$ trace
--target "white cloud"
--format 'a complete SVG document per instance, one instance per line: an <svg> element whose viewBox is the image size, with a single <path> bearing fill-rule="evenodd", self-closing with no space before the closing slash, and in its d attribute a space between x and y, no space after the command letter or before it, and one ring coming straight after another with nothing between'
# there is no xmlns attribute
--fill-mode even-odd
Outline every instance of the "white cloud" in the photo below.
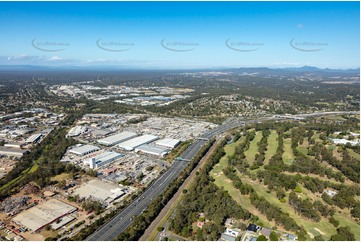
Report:
<svg viewBox="0 0 361 242"><path fill-rule="evenodd" d="M50 61L54 61L63 60L63 58L57 56L53 56L49 58Z"/></svg>

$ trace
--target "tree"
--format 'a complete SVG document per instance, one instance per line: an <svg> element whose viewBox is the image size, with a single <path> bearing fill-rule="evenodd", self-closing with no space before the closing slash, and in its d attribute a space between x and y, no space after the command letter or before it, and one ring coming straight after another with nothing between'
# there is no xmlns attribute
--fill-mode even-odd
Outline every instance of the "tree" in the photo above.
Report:
<svg viewBox="0 0 361 242"><path fill-rule="evenodd" d="M295 192L300 193L302 192L302 190L298 185L294 190Z"/></svg>
<svg viewBox="0 0 361 242"><path fill-rule="evenodd" d="M276 232L272 231L271 230L270 237L270 241L278 241L278 237Z"/></svg>
<svg viewBox="0 0 361 242"><path fill-rule="evenodd" d="M259 237L258 235L257 241L267 241L267 239L264 235L260 235Z"/></svg>
<svg viewBox="0 0 361 242"><path fill-rule="evenodd" d="M66 181L64 180L62 180L57 184L58 188L62 188L66 185Z"/></svg>
<svg viewBox="0 0 361 242"><path fill-rule="evenodd" d="M336 229L339 225L339 221L333 217L330 217L329 220L330 223L333 224L334 227L335 225Z"/></svg>
<svg viewBox="0 0 361 242"><path fill-rule="evenodd" d="M337 229L337 234L331 236L330 240L333 241L355 241L354 233L353 235L349 227L340 227L338 228Z"/></svg>
<svg viewBox="0 0 361 242"><path fill-rule="evenodd" d="M160 232L164 230L164 227L157 227L157 231Z"/></svg>
<svg viewBox="0 0 361 242"><path fill-rule="evenodd" d="M97 176L97 171L93 170L94 169L90 169L85 173L90 176L95 177Z"/></svg>
<svg viewBox="0 0 361 242"><path fill-rule="evenodd" d="M323 241L324 240L322 236L323 235L318 235L314 237L314 240L317 241Z"/></svg>
<svg viewBox="0 0 361 242"><path fill-rule="evenodd" d="M357 204L351 211L351 215L356 218L360 218L360 208Z"/></svg>

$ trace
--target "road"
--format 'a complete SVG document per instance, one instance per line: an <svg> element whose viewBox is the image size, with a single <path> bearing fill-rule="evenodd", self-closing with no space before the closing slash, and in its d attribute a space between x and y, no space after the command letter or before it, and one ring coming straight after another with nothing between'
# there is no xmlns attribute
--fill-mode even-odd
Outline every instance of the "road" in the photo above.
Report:
<svg viewBox="0 0 361 242"><path fill-rule="evenodd" d="M202 147L208 140L233 128L242 126L246 124L264 121L267 120L281 120L291 118L305 117L320 116L340 114L356 114L360 112L321 112L323 113L302 114L278 117L277 116L271 117L267 117L251 120L235 120L224 125L221 125L214 129L206 132L193 142L182 154L180 159L176 159L171 167L164 173L151 185L135 200L127 207L120 212L107 223L101 227L86 239L86 241L109 241L114 239L128 227L131 225L134 216L139 215L146 209L153 199L162 193L166 188L183 170L200 150Z"/></svg>
<svg viewBox="0 0 361 242"><path fill-rule="evenodd" d="M107 223L101 227L86 239L88 241L107 241L112 240L125 230L132 223L133 217L142 213L152 201L156 197L161 194L170 183L179 175L205 144L207 143L208 139L212 138L230 129L244 124L244 122L236 122L221 126L219 126L215 129L208 131L200 137L202 139L196 139L182 154L180 159L176 159L171 167L164 173L152 184L135 200L127 207L120 212Z"/></svg>
<svg viewBox="0 0 361 242"><path fill-rule="evenodd" d="M123 210L107 223L86 239L86 240L91 241L107 241L112 240L118 236L122 232L132 223L134 216L139 215L145 210L154 198L161 194L164 190L181 172L188 164L188 163L180 160L176 160L169 170L164 173L150 186L135 200L127 207Z"/></svg>

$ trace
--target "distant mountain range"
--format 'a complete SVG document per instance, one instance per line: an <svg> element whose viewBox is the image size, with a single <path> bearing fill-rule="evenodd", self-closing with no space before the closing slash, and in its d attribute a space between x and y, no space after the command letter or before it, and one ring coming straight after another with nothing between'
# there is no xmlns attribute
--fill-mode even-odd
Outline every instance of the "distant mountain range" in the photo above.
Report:
<svg viewBox="0 0 361 242"><path fill-rule="evenodd" d="M199 69L185 69L181 70L163 69L162 68L156 69L151 69L131 67L119 66L100 66L48 66L26 65L0 65L0 71L67 71L65 70L73 71L86 71L91 70L104 71L108 70L115 71L153 71L170 72L177 72L181 71L196 72L200 71L204 72L211 71L223 71L237 73L256 73L260 75L283 75L308 73L321 74L325 74L327 73L335 75L340 74L349 74L356 75L360 73L360 68L354 69L328 69L330 68L323 69L311 66L295 67L278 68L260 67L252 67L230 68L221 68Z"/></svg>
<svg viewBox="0 0 361 242"><path fill-rule="evenodd" d="M360 71L360 68L354 69L328 69L330 68L323 69L311 66L305 66L301 67L297 67L277 68L259 67L251 68L239 68L230 70L232 71L232 72L241 74L244 73L257 73L257 74L262 76L267 75L283 75L287 76L292 75L298 74L296 75L311 74L317 74L329 76L345 75L350 76L348 75L356 76L354 75L359 75Z"/></svg>

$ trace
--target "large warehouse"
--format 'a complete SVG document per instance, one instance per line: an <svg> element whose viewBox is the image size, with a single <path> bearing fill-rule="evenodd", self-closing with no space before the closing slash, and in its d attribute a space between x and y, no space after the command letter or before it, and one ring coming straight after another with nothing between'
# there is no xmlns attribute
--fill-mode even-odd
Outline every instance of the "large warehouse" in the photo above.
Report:
<svg viewBox="0 0 361 242"><path fill-rule="evenodd" d="M130 139L136 137L137 135L136 133L130 132L125 131L105 138L97 141L98 143L107 146L112 146Z"/></svg>
<svg viewBox="0 0 361 242"><path fill-rule="evenodd" d="M34 134L29 137L25 140L25 143L34 143L38 141L39 141L39 140L43 135L41 133L37 133L35 134Z"/></svg>
<svg viewBox="0 0 361 242"><path fill-rule="evenodd" d="M33 207L22 212L12 219L14 222L31 230L34 232L36 232L47 225L68 214L72 213L77 210L77 208L56 199L51 199L41 204Z"/></svg>
<svg viewBox="0 0 361 242"><path fill-rule="evenodd" d="M142 145L135 148L135 151L158 156L163 157L164 157L168 154L169 150L169 149L164 147L152 145L144 144L146 145Z"/></svg>
<svg viewBox="0 0 361 242"><path fill-rule="evenodd" d="M82 145L77 147L76 147L70 150L69 152L79 156L83 156L89 154L98 150L99 150L99 147L92 145Z"/></svg>
<svg viewBox="0 0 361 242"><path fill-rule="evenodd" d="M125 150L126 150L130 151L135 149L137 147L144 144L147 144L154 141L158 139L158 137L153 135L143 135L126 141L119 144L119 147Z"/></svg>
<svg viewBox="0 0 361 242"><path fill-rule="evenodd" d="M68 133L67 136L67 137L71 137L80 136L78 135L82 134L87 131L87 127L85 126L76 126L72 128L71 128Z"/></svg>
<svg viewBox="0 0 361 242"><path fill-rule="evenodd" d="M108 151L107 151L89 159L84 160L84 164L88 164L90 168L95 169L113 162L118 159L124 156L125 155L116 152Z"/></svg>
<svg viewBox="0 0 361 242"><path fill-rule="evenodd" d="M83 185L77 189L75 190L74 195L79 195L79 197L88 199L92 198L106 204L110 204L110 203L124 195L125 195L125 187L120 187L116 185L105 182L95 179L94 179Z"/></svg>
<svg viewBox="0 0 361 242"><path fill-rule="evenodd" d="M165 147L174 149L172 148L175 148L180 142L180 140L169 138L166 138L159 140L154 143L157 145L163 146Z"/></svg>

